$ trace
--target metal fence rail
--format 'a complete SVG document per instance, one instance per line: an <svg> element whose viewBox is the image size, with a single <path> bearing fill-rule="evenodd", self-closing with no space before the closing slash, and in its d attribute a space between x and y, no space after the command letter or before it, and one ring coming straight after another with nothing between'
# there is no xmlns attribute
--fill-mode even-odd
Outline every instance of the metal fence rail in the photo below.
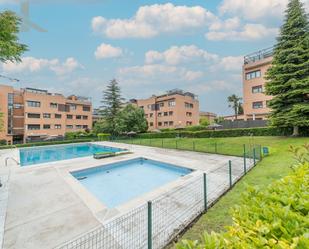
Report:
<svg viewBox="0 0 309 249"><path fill-rule="evenodd" d="M214 170L207 173L200 171L190 176L181 186L177 186L167 191L158 197L144 204L133 209L128 212L108 221L101 226L68 242L57 247L57 249L161 249L170 242L181 232L196 218L202 213L208 209L208 206L218 200L220 196L230 189L239 179L255 166L257 161L261 159L261 155L258 151L261 146L253 146L247 149L244 145L243 157L234 158L219 166Z"/></svg>

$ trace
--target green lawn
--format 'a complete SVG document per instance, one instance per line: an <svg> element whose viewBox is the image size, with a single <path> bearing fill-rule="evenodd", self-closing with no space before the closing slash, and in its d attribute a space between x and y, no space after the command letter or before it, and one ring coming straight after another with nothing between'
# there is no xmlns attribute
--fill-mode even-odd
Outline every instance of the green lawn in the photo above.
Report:
<svg viewBox="0 0 309 249"><path fill-rule="evenodd" d="M212 148L211 144L217 143L219 153L235 155L242 155L242 145L252 143L270 147L270 155L266 157L240 181L224 196L185 233L181 239L190 239L192 240L199 239L204 230L218 232L223 230L225 226L230 225L232 221L230 215L229 211L231 207L239 202L241 194L246 191L247 185L252 185L261 187L266 186L273 181L281 178L289 173L294 160L292 156L288 151L290 145L298 146L302 145L306 142L309 142L309 138L262 137L256 137L252 138L246 137L237 137L233 138L227 138L183 139L178 140L182 144L179 148L192 150L192 141L195 141L195 146L206 151L204 148ZM164 139L163 143L164 147L175 148L175 139ZM152 139L151 145L161 147L162 139ZM134 140L134 143L140 144L149 145L150 141L147 139L143 140Z"/></svg>

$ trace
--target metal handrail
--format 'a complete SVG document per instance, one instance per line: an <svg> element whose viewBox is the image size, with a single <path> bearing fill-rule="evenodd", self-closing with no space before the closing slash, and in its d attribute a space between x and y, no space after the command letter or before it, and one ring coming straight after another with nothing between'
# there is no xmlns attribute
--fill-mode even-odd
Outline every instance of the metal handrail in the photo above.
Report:
<svg viewBox="0 0 309 249"><path fill-rule="evenodd" d="M20 164L15 158L11 157L7 157L6 159L5 157L5 166L9 166L8 165L7 163L9 159L12 159L17 165L21 165Z"/></svg>

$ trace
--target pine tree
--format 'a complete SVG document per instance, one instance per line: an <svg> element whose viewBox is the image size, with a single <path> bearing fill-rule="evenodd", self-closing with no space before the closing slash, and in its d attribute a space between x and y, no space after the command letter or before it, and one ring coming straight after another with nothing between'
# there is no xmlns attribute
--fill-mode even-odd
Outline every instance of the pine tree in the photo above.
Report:
<svg viewBox="0 0 309 249"><path fill-rule="evenodd" d="M290 0L286 12L284 23L282 27L274 49L274 54L272 64L266 75L267 82L266 85L266 94L274 96L269 105L272 110L270 117L272 125L279 127L293 127L293 136L299 135L299 127L309 127L309 33L308 14L306 14L302 4L299 0Z"/></svg>
<svg viewBox="0 0 309 249"><path fill-rule="evenodd" d="M111 80L107 87L107 88L103 93L103 100L101 101L102 105L100 109L101 114L104 121L105 127L106 132L108 132L112 134L116 134L116 125L117 117L121 109L122 103L120 88L117 81L115 79Z"/></svg>

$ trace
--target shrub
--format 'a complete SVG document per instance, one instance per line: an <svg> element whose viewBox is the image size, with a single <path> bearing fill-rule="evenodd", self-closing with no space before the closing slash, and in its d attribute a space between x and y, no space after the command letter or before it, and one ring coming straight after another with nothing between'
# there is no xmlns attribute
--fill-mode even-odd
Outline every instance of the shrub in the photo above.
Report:
<svg viewBox="0 0 309 249"><path fill-rule="evenodd" d="M24 147L41 146L49 145L66 144L73 143L88 142L95 141L95 139L93 138L84 138L82 139L77 139L67 140L57 141L41 142L37 142L21 144L11 145L0 146L0 149L5 149L20 148Z"/></svg>
<svg viewBox="0 0 309 249"><path fill-rule="evenodd" d="M195 125L193 126L188 126L183 129L186 131L197 131L206 130L207 128L207 126L201 125Z"/></svg>
<svg viewBox="0 0 309 249"><path fill-rule="evenodd" d="M112 134L104 133L100 133L96 136L98 136L98 140L101 141L106 141L110 139L111 135Z"/></svg>
<svg viewBox="0 0 309 249"><path fill-rule="evenodd" d="M255 187L250 187L243 197L240 205L235 207L232 211L233 225L228 227L226 232L222 233L217 233L213 232L209 234L205 232L201 242L184 240L176 246L179 249L198 249L205 248L209 249L222 248L236 248L234 249L251 248L309 248L308 230L309 218L308 219L309 205L308 193L309 191L309 165L307 162L297 167L294 172L290 175L269 185L266 189L259 189Z"/></svg>
<svg viewBox="0 0 309 249"><path fill-rule="evenodd" d="M139 134L137 138L174 138L180 136L180 137L199 138L222 137L227 137L250 136L286 136L292 134L290 129L281 129L273 127L265 127L261 128L251 128L237 129L215 130L210 130L190 131L186 130L172 131L157 133L147 133ZM301 129L301 136L308 136L308 129Z"/></svg>
<svg viewBox="0 0 309 249"><path fill-rule="evenodd" d="M0 141L0 145L6 145L7 143L7 141L3 139L1 140Z"/></svg>

